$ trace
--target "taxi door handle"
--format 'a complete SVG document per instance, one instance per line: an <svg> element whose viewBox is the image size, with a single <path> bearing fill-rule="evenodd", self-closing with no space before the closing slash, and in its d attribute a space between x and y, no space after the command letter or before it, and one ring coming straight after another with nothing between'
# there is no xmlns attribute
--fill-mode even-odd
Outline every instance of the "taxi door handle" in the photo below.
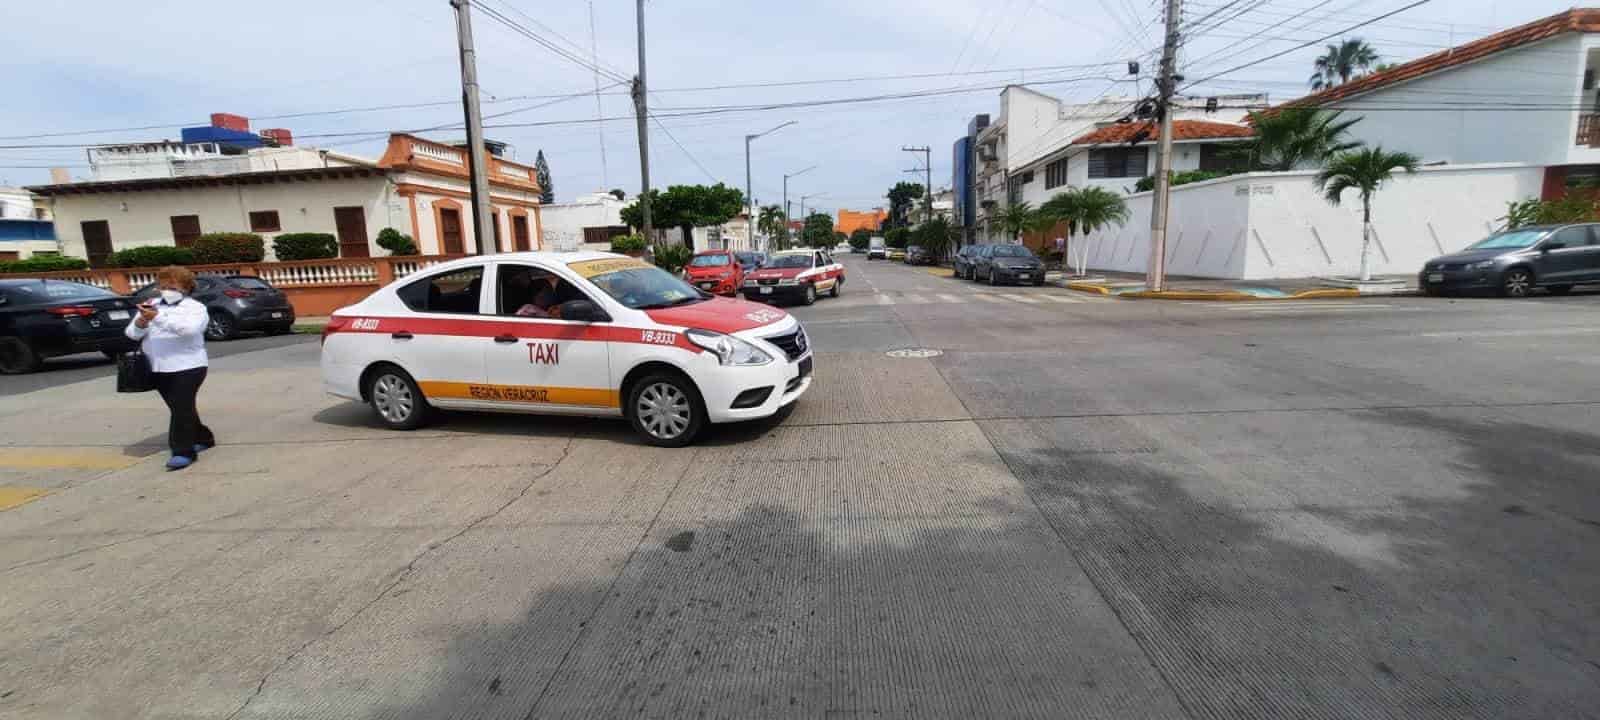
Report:
<svg viewBox="0 0 1600 720"><path fill-rule="evenodd" d="M504 344L516 343L519 339L515 336L511 335L500 335L493 338L494 342Z"/></svg>
<svg viewBox="0 0 1600 720"><path fill-rule="evenodd" d="M391 333L391 339L404 340L409 340L414 338L413 334L408 331L399 331Z"/></svg>

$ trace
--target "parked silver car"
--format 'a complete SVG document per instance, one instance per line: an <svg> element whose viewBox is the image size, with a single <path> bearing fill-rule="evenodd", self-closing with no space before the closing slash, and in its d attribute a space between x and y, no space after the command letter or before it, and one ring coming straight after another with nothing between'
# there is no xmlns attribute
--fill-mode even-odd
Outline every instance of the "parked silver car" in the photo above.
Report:
<svg viewBox="0 0 1600 720"><path fill-rule="evenodd" d="M1553 294L1564 294L1577 284L1600 283L1600 223L1528 226L1496 233L1458 252L1429 260L1419 274L1419 287L1427 294L1436 295L1462 291L1491 291L1507 297L1525 297L1540 287Z"/></svg>

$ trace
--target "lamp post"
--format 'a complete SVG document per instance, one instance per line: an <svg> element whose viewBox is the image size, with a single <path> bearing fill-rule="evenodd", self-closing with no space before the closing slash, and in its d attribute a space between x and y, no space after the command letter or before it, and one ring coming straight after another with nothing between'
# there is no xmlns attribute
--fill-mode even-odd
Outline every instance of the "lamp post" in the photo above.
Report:
<svg viewBox="0 0 1600 720"><path fill-rule="evenodd" d="M800 215L802 219L802 233L803 233L806 220L805 204L807 199L824 196L827 193L814 193L812 194L802 195L800 199Z"/></svg>
<svg viewBox="0 0 1600 720"><path fill-rule="evenodd" d="M751 167L750 145L753 140L774 132L787 126L797 124L797 121L790 120L758 134L748 134L744 136L747 184L746 200L748 209L747 222L747 244L753 251L755 244L754 240L756 207L754 203Z"/></svg>
<svg viewBox="0 0 1600 720"><path fill-rule="evenodd" d="M789 229L789 218L788 213L789 203L787 199L787 185L790 178L798 176L816 168L819 165L813 165L794 173L786 174L783 177L783 210L784 214L783 235L787 245Z"/></svg>

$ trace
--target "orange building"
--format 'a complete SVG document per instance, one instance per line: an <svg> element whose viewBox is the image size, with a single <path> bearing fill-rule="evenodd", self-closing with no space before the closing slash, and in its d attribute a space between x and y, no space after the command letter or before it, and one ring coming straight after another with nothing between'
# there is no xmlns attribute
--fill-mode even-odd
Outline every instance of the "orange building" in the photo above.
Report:
<svg viewBox="0 0 1600 720"><path fill-rule="evenodd" d="M858 229L864 228L871 231L878 231L887 217L887 212L882 208L876 208L870 211L859 212L842 209L839 210L835 230L849 235Z"/></svg>

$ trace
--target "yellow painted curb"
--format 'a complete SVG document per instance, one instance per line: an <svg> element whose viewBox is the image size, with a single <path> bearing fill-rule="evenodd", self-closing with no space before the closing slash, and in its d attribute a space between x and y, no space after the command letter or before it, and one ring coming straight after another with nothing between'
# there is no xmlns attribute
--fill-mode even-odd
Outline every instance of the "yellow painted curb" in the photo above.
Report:
<svg viewBox="0 0 1600 720"><path fill-rule="evenodd" d="M950 278L955 276L953 269L938 267L923 267L924 271L933 276Z"/></svg>
<svg viewBox="0 0 1600 720"><path fill-rule="evenodd" d="M46 495L48 491L43 489L22 487L10 487L0 486L0 511L8 510L30 502Z"/></svg>
<svg viewBox="0 0 1600 720"><path fill-rule="evenodd" d="M1198 291L1169 290L1160 292L1144 291L1138 291L1121 294L1117 297L1130 298L1174 300L1201 301L1225 301L1262 300L1262 298L1244 293L1225 291Z"/></svg>
<svg viewBox="0 0 1600 720"><path fill-rule="evenodd" d="M43 448L11 447L0 449L0 469L61 469L112 470L127 467L140 462L142 458L129 456L121 452L97 448L67 448L63 447Z"/></svg>
<svg viewBox="0 0 1600 720"><path fill-rule="evenodd" d="M1103 295L1110 295L1111 291L1106 287L1099 285L1084 283L1069 283L1065 284L1067 288L1073 290L1098 294Z"/></svg>
<svg viewBox="0 0 1600 720"><path fill-rule="evenodd" d="M1357 290L1353 288L1325 288L1323 289L1318 289L1298 291L1291 296L1292 299L1311 298L1344 298L1361 297L1361 293Z"/></svg>

